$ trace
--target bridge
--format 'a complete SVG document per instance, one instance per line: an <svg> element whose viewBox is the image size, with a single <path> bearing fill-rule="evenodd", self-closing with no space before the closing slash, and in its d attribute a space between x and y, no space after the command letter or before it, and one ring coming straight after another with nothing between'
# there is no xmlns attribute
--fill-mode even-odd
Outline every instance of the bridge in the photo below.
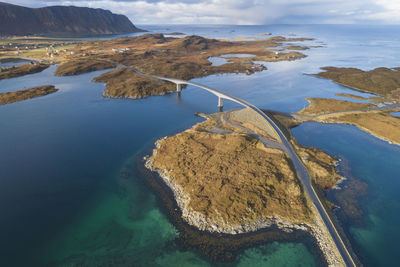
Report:
<svg viewBox="0 0 400 267"><path fill-rule="evenodd" d="M298 176L303 185L303 187L317 210L330 235L346 266L356 266L351 254L348 250L335 226L321 201L318 196L312 185L311 178L306 167L300 159L292 145L271 117L252 104L249 103L237 97L228 94L213 88L189 81L142 73L134 68L120 64L116 64L118 67L127 68L143 76L164 81L167 81L176 84L178 94L181 94L182 85L191 85L205 90L212 93L218 97L218 107L223 108L223 99L229 100L251 109L262 117L271 129L272 136L282 143L290 157L292 161Z"/></svg>
<svg viewBox="0 0 400 267"><path fill-rule="evenodd" d="M213 88L189 81L172 78L169 78L161 76L143 73L134 68L120 64L117 64L117 67L123 68L127 68L143 76L159 80L166 81L174 83L177 87L177 92L180 96L182 89L182 85L191 85L205 90L217 96L218 98L218 102L217 107L221 109L223 108L223 99L229 100L251 109L261 116L262 118L266 119L267 115L255 106L239 98ZM268 133L277 140L281 143L281 138L275 129L271 125L272 120L270 121L266 120L269 129Z"/></svg>

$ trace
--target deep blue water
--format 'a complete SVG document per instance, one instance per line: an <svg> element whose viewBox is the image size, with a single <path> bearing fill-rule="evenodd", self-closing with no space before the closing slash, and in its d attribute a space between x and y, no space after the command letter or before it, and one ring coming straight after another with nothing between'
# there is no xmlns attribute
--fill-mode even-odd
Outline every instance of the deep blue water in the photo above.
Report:
<svg viewBox="0 0 400 267"><path fill-rule="evenodd" d="M102 71L71 77L57 77L53 76L54 66L41 73L0 81L0 93L52 83L60 89L56 94L0 107L0 266L13 266L74 265L95 266L100 264L120 266L145 265L174 266L210 266L209 262L191 250L181 251L169 243L177 236L176 230L161 211L153 195L141 182L139 176L126 180L120 178L120 171L151 145L158 138L184 130L200 120L194 112L216 112L217 98L197 88L189 87L183 91L181 99L174 95L135 100L108 99L101 96L105 85L90 81ZM303 97L334 97L338 93L351 93L363 96L370 95L355 92L332 82L303 74L316 72L323 66L349 66L365 69L397 66L400 55L400 28L390 26L310 25L236 26L145 26L140 27L157 32L169 32L176 31L216 38L251 37L263 32L271 32L275 35L295 34L299 37L312 37L317 39L306 44L324 46L305 51L307 58L291 62L265 63L269 70L252 75L234 74L215 75L194 80L242 98L260 107L295 113L307 104ZM366 210L366 228L358 228L350 222L347 226L364 261L375 266L387 266L396 261L395 243L400 231L394 228L399 219L392 214L400 214L399 196L394 193L400 188L394 171L399 170L398 161L400 153L396 146L386 144L349 126L306 124L294 130L296 137L302 142L325 149L332 154L343 156L350 161L353 174L369 184L368 196L362 199L362 208ZM238 265L259 266L310 266L318 264L312 252L300 243L280 243L276 242L248 249L238 256ZM226 110L238 106L225 101ZM338 135L342 143L331 141Z"/></svg>
<svg viewBox="0 0 400 267"><path fill-rule="evenodd" d="M371 135L360 130L354 126L313 123L306 123L292 130L300 144L321 148L330 154L346 160L350 167L350 171L347 175L360 179L368 184L368 191L366 196L360 198L360 204L365 213L363 226L347 225L360 253L360 257L367 266L398 266L398 248L397 244L400 239L400 232L398 228L400 221L400 200L398 192L400 185L399 173L400 167L400 146L391 145L384 141L379 140Z"/></svg>

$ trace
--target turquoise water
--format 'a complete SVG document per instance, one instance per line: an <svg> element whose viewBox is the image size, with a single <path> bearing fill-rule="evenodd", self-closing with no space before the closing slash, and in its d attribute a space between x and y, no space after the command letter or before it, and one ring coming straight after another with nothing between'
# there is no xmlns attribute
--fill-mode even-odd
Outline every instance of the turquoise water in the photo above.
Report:
<svg viewBox="0 0 400 267"><path fill-rule="evenodd" d="M58 266L94 266L101 265L128 266L215 266L191 248L179 249L174 241L179 234L163 212L155 196L137 175L121 176L121 171L152 145L156 139L184 130L200 120L194 112L216 112L217 99L203 90L189 86L179 99L175 94L138 100L102 98L104 85L90 82L92 78L98 76L102 71L71 77L54 77L54 65L41 73L0 81L0 93L52 83L61 90L53 94L23 102L0 106L0 260L1 266L43 266L47 264ZM300 25L246 26L178 26L141 26L156 32L179 32L225 38L254 36L258 33L271 32L275 35L296 34L317 39L306 44L324 46L304 51L309 56L302 60L290 62L266 63L268 70L251 75L237 74L214 75L193 80L243 98L260 107L289 112L297 111L308 104L303 97L336 97L335 93L351 93L362 96L371 95L356 92L328 81L303 74L317 72L321 66L350 66L365 69L383 66L396 67L400 56L400 28L390 26ZM396 261L395 247L380 244L394 244L400 233L394 226L399 223L397 217L388 214L400 214L396 193L399 185L393 170L399 169L398 162L400 153L398 149L350 127L330 125L342 137L340 145L328 138L323 139L327 130L315 131L319 124L310 128L306 124L294 130L301 143L309 136L314 136L310 142L317 146L329 145L330 152L346 156L351 162L352 174L369 184L367 196L362 199L362 206L365 211L366 226L361 229L350 223L345 225L362 260L370 265L388 266ZM265 266L311 266L319 264L314 254L304 244L275 242L260 245L240 252L234 265ZM226 101L225 109L239 107Z"/></svg>

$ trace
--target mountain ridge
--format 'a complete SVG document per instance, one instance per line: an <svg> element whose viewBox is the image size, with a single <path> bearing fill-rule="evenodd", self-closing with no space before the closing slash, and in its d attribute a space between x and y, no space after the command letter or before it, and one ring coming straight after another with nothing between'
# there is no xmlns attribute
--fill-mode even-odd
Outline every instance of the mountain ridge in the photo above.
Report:
<svg viewBox="0 0 400 267"><path fill-rule="evenodd" d="M68 6L53 6L37 8L30 8L2 2L0 2L0 36L23 35L97 35L120 34L144 31L136 28L133 24L125 15L115 14L108 10L84 7Z"/></svg>

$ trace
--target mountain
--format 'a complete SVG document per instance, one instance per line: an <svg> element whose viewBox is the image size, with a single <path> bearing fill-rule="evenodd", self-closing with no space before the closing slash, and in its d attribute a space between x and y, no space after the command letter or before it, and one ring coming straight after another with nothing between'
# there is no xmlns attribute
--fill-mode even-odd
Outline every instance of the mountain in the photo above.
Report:
<svg viewBox="0 0 400 267"><path fill-rule="evenodd" d="M117 34L136 32L143 31L143 30L136 28L126 16L114 14L107 10L82 7L68 6L55 6L39 8L29 8L0 2L0 36L19 35L94 35Z"/></svg>

